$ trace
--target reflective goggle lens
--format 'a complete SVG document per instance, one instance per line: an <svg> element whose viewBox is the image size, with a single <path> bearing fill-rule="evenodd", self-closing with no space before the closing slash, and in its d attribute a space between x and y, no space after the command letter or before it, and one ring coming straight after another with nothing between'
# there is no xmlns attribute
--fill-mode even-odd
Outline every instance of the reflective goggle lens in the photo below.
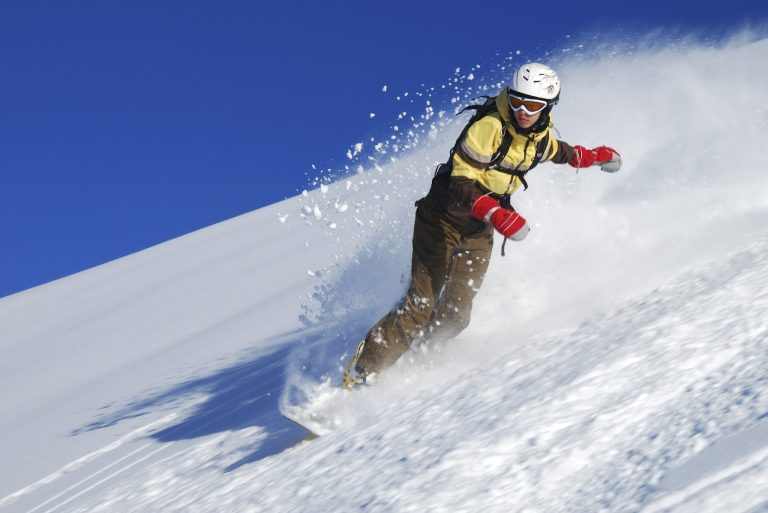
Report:
<svg viewBox="0 0 768 513"><path fill-rule="evenodd" d="M526 98L523 98L509 94L509 98L510 104L515 111L523 108L532 115L542 110L547 107L547 102L543 101Z"/></svg>

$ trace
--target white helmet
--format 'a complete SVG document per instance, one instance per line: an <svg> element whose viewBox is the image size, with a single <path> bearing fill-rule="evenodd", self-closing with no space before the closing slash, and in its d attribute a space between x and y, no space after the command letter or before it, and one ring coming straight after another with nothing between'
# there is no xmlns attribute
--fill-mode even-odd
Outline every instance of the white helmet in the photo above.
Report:
<svg viewBox="0 0 768 513"><path fill-rule="evenodd" d="M511 90L519 93L522 95L547 100L552 104L558 103L560 89L560 82L558 76L552 68L543 64L533 62L521 65L512 78Z"/></svg>

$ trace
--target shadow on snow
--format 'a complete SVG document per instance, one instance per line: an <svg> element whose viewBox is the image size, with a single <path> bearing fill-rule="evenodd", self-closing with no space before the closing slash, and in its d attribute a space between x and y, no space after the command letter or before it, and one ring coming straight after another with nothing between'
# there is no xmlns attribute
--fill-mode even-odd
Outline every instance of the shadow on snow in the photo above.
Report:
<svg viewBox="0 0 768 513"><path fill-rule="evenodd" d="M121 409L72 432L71 436L112 426L129 419L148 414L161 408L173 408L200 394L205 394L205 400L180 422L152 434L151 438L161 442L188 440L258 426L266 431L266 438L259 441L258 446L252 453L224 469L228 472L245 465L281 452L312 436L311 432L283 416L280 411L280 401L288 383L291 369L298 367L303 375L310 376L318 382L326 375L336 380L339 356L350 352L365 329L366 321L360 321L342 330L336 326L312 327L283 335L272 340L256 342L255 346L270 349L246 360L207 376L182 383L155 395L132 403Z"/></svg>

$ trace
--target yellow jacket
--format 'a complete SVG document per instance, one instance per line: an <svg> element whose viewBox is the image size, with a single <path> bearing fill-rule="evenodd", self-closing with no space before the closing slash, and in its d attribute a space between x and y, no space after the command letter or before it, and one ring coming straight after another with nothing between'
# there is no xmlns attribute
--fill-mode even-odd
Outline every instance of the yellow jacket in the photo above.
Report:
<svg viewBox="0 0 768 513"><path fill-rule="evenodd" d="M490 163L494 154L502 144L502 128L509 120L511 116L506 88L495 98L498 112L485 116L470 126L464 139L460 144L460 151L454 152L452 177L463 177L472 180L492 192L500 195L511 194L521 186L520 178L496 169L484 169L480 166ZM513 138L508 153L498 167L508 171L526 171L530 169L535 157L537 144L548 136L548 142L540 162L551 160L558 152L558 147L562 142L557 140L552 133L552 123L551 120L545 130L525 135L517 133L511 123L507 126ZM462 158L460 152L468 158Z"/></svg>

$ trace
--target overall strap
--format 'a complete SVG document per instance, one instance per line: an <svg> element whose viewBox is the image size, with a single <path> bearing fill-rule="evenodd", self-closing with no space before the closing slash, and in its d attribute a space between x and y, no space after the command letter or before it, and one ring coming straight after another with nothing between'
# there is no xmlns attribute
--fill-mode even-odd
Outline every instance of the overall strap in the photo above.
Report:
<svg viewBox="0 0 768 513"><path fill-rule="evenodd" d="M505 150L497 162L494 156L494 164L488 168L492 167L501 172L518 178L526 191L528 188L528 184L525 178L526 174L537 165L542 160L548 144L549 136L548 134L540 141L536 144L536 152L530 167L526 170L523 171L519 169L519 166L513 170L509 170L499 167L498 167L505 157L511 143L512 138L511 133L507 142L506 137L509 131L505 130L505 140L502 141L502 145L499 150L499 154L503 148ZM528 145L530 142L530 138L526 145L524 152L527 152ZM504 147L505 141L506 143L506 147Z"/></svg>

